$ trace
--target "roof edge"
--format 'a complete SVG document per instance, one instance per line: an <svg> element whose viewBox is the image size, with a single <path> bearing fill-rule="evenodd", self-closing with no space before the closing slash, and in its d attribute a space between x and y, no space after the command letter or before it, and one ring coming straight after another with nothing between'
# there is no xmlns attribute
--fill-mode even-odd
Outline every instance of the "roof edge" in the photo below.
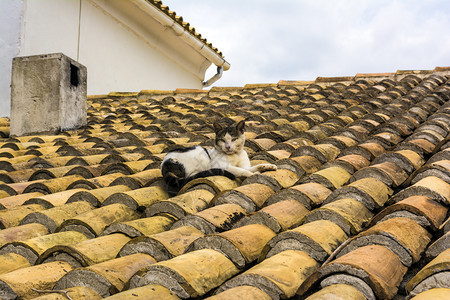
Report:
<svg viewBox="0 0 450 300"><path fill-rule="evenodd" d="M158 0L136 0L137 5L165 27L170 28L174 31L177 36L198 52L209 61L218 67L222 67L224 71L230 69L230 64L223 57L222 53L204 38L200 34L196 33L195 28L191 27L189 23L183 22L183 18L174 12L169 10L169 7L162 4L162 1Z"/></svg>

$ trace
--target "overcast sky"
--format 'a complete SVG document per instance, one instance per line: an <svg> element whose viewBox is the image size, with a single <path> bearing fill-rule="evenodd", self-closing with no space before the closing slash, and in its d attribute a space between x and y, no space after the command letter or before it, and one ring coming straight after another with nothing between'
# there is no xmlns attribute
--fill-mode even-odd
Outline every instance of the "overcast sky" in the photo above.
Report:
<svg viewBox="0 0 450 300"><path fill-rule="evenodd" d="M399 69L432 69L436 66L450 66L450 1L445 0L275 0L163 0L164 4L181 16L223 53L231 67L215 85L222 86L242 86L248 83L276 83L280 80L313 80L318 76L352 76L358 73L393 72ZM208 70L207 77L215 73L215 66Z"/></svg>

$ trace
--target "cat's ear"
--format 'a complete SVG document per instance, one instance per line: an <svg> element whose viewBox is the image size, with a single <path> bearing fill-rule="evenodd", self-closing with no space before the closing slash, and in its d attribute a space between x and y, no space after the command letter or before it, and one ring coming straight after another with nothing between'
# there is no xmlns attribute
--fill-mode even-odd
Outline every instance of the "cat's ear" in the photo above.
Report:
<svg viewBox="0 0 450 300"><path fill-rule="evenodd" d="M215 133L217 133L223 129L223 128L219 123L218 121L217 121L213 123L213 128L214 126Z"/></svg>
<svg viewBox="0 0 450 300"><path fill-rule="evenodd" d="M236 126L236 129L242 134L244 133L245 127L245 120L241 120L243 121L238 122Z"/></svg>

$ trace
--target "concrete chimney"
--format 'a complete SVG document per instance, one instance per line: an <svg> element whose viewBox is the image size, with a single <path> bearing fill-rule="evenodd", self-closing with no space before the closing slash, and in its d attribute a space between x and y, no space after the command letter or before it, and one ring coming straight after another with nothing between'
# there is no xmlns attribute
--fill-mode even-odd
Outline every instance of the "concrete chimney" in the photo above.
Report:
<svg viewBox="0 0 450 300"><path fill-rule="evenodd" d="M15 136L56 133L61 131L79 128L87 124L87 68L61 53L21 57L13 58L12 73L11 94L10 135Z"/></svg>

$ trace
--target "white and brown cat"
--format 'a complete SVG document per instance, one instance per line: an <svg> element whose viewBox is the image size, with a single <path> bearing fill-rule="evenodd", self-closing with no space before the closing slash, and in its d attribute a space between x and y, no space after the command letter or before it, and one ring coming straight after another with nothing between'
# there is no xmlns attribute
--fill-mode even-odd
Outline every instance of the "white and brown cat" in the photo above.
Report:
<svg viewBox="0 0 450 300"><path fill-rule="evenodd" d="M214 123L215 135L215 148L209 149L199 146L175 149L167 153L162 162L161 167L162 174L167 186L169 194L174 195L188 182L194 179L203 177L219 175L226 176L232 179L239 177L248 177L259 172L272 170L276 170L278 166L271 164L262 164L251 166L248 156L244 148L245 138L244 133L245 125L245 121L241 121L230 126L222 126L219 122Z"/></svg>

